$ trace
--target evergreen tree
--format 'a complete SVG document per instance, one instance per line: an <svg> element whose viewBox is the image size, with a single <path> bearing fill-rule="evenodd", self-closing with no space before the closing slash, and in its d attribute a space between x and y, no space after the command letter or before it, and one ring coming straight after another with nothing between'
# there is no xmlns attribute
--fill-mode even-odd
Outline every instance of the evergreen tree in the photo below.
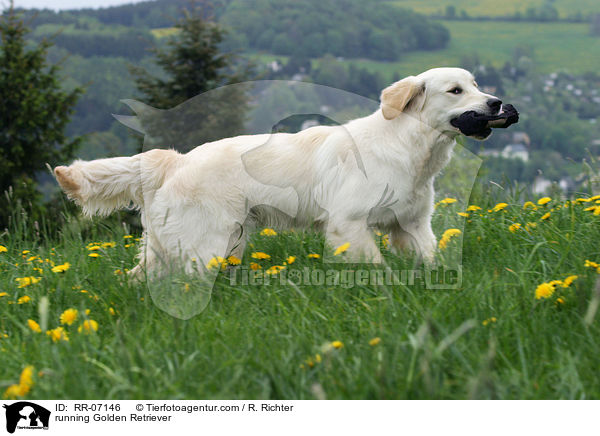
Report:
<svg viewBox="0 0 600 436"><path fill-rule="evenodd" d="M35 176L45 169L46 162L52 166L66 161L72 157L81 138L67 138L65 131L76 102L83 90L79 87L69 91L62 90L58 65L48 65L46 58L48 48L52 46L51 42L44 40L36 45L26 40L29 29L19 14L15 12L12 2L0 18L0 166L0 194L12 188L12 195L9 200L6 195L0 195L0 227L6 226L10 215L17 202L26 205L32 204L32 212L39 215L43 209L40 195L36 188Z"/></svg>
<svg viewBox="0 0 600 436"><path fill-rule="evenodd" d="M165 73L156 78L141 67L131 66L130 70L136 80L138 89L143 93L145 103L153 107L170 111L156 111L138 104L132 105L146 134L146 147L174 147L183 152L205 142L235 135L243 132L245 116L248 106L247 87L241 85L227 86L248 80L252 70L250 66L241 62L234 54L220 52L220 46L226 32L211 19L205 17L201 8L183 9L183 16L175 25L177 31L167 43L165 49L154 47L152 51L156 58L155 62Z"/></svg>

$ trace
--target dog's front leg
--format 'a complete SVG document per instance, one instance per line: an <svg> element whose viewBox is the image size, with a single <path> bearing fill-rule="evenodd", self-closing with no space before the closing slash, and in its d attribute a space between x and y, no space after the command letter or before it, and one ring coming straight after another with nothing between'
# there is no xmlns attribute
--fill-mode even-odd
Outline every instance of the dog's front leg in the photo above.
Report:
<svg viewBox="0 0 600 436"><path fill-rule="evenodd" d="M327 241L334 249L344 244L349 243L349 247L346 253L346 259L352 262L363 262L380 263L382 259L380 251L376 244L372 235L372 231L368 228L366 219L364 220L343 220L328 223L326 235Z"/></svg>
<svg viewBox="0 0 600 436"><path fill-rule="evenodd" d="M399 246L405 246L406 243L410 243L417 255L430 264L434 263L435 254L437 243L436 238L431 227L431 223L429 219L425 219L405 226L398 231L394 238L394 233L392 233L392 243L394 247Z"/></svg>

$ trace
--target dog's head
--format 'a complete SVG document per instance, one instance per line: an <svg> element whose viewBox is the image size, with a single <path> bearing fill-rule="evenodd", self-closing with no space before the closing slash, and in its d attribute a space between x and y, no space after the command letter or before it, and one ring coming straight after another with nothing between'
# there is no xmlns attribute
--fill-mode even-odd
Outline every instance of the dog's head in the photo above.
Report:
<svg viewBox="0 0 600 436"><path fill-rule="evenodd" d="M415 76L409 76L391 85L382 91L381 98L381 109L384 117L389 120L394 119L402 113L417 117L423 122L439 131L452 136L458 135L461 131L451 123L463 113L470 111L485 115L496 115L501 111L502 101L494 96L481 92L472 74L461 68L435 68ZM491 134L491 129L487 126L470 135L477 139L483 140Z"/></svg>

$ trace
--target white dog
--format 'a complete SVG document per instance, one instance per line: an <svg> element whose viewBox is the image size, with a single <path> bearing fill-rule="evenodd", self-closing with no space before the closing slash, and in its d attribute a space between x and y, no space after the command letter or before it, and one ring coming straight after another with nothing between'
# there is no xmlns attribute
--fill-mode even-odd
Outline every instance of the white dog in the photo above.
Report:
<svg viewBox="0 0 600 436"><path fill-rule="evenodd" d="M500 113L501 100L479 91L473 76L467 71L456 68L437 68L396 82L382 91L380 109L368 116L353 120L342 126L316 126L294 134L282 133L233 137L204 144L185 154L170 150L153 150L133 156L75 162L68 167L60 166L53 171L59 183L69 197L81 205L86 215L104 215L132 203L141 209L145 248L140 254L140 263L132 272L160 273L162 262L177 262L191 272L195 258L206 265L214 256L243 253L244 243L239 241L242 227L265 226L299 226L316 225L324 230L328 242L333 248L349 242L348 258L378 261L380 254L372 236L370 225L389 232L392 249L411 248L426 259L433 259L437 242L431 227L434 197L434 178L448 162L459 131L450 121L467 111L490 115ZM487 137L491 130L486 129L473 135L479 139Z"/></svg>

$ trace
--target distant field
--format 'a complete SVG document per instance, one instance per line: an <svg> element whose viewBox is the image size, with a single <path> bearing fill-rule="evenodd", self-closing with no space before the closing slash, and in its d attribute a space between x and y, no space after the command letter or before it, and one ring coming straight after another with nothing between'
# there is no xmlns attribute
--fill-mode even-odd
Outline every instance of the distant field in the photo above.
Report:
<svg viewBox="0 0 600 436"><path fill-rule="evenodd" d="M592 71L600 71L600 38L589 36L589 25L572 23L540 23L440 21L451 31L451 42L445 50L425 52L421 51L407 54L399 62L383 62L359 59L352 60L356 65L380 72L390 79L395 72L401 75L414 74L433 67L458 65L462 56L476 52L483 61L488 61L497 66L501 66L511 57L516 45L527 45L533 47L538 71L545 73L561 70L577 74ZM265 61L283 57L261 54L257 59Z"/></svg>
<svg viewBox="0 0 600 436"><path fill-rule="evenodd" d="M542 0L531 1L511 0L480 0L476 2L465 0L396 0L388 2L392 4L426 14L444 14L447 5L453 5L456 9L457 15L464 9L471 16L494 16L511 15L517 11L519 11L524 14L529 7L537 7L542 4ZM600 3L596 0L555 0L554 5L558 11L560 17L565 17L580 12L585 15L592 12L600 12Z"/></svg>

